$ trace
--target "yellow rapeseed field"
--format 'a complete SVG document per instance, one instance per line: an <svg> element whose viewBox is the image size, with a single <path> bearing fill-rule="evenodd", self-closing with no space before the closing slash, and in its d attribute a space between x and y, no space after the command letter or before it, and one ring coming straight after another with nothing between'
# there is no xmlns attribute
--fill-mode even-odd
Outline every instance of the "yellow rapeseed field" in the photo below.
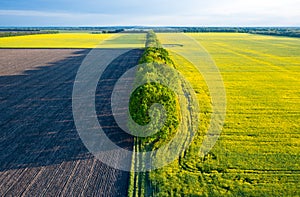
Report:
<svg viewBox="0 0 300 197"><path fill-rule="evenodd" d="M178 160L160 170L152 171L149 176L152 192L159 196L241 196L298 196L300 189L299 185L300 177L300 63L300 39L294 38L267 36L233 33L192 33L187 35L191 37L208 51L221 73L226 91L227 99L226 120L220 137L216 144L207 157L201 158L198 151L203 139L203 132L198 135L188 151ZM176 53L172 53L173 59L177 65L177 69L191 82L198 96L201 108L201 125L200 132L207 128L210 111L209 102L209 93L204 80L191 63ZM177 43L169 43L167 34L157 34L162 44L179 44L184 51L185 44L179 38Z"/></svg>
<svg viewBox="0 0 300 197"><path fill-rule="evenodd" d="M78 33L61 33L59 34L48 34L30 35L20 36L6 37L0 38L0 48L94 48L104 40L115 36L115 34L100 34Z"/></svg>

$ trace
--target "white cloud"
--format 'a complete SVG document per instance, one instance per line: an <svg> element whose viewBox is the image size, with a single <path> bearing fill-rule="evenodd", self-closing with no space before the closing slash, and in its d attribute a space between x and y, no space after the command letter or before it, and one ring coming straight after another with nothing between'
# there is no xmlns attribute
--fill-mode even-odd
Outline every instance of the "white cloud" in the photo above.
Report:
<svg viewBox="0 0 300 197"><path fill-rule="evenodd" d="M278 0L258 0L244 1L232 0L227 2L227 4L222 3L224 4L221 6L211 7L209 11L210 13L215 14L229 15L232 14L240 14L240 17L244 18L243 14L250 14L254 16L258 15L262 15L283 16L299 16L300 14L299 9L300 5L300 1L298 0L284 0L286 1Z"/></svg>
<svg viewBox="0 0 300 197"><path fill-rule="evenodd" d="M0 15L13 16L23 16L44 17L97 17L110 16L112 15L104 14L86 13L79 13L61 12L47 12L43 11L27 10L0 10Z"/></svg>
<svg viewBox="0 0 300 197"><path fill-rule="evenodd" d="M300 0L253 0L249 1L235 0L212 0L208 1L194 0L178 1L178 2L167 0L156 0L144 2L144 1L131 0L130 2L126 1L116 1L120 4L124 4L125 8L119 12L115 9L121 9L119 4L118 8L113 7L114 3L110 2L107 9L106 14L100 13L81 13L68 11L60 11L54 12L30 10L0 10L0 25L25 25L37 25L104 25L160 25L201 26L300 26L300 13L298 10L300 6ZM155 9L155 4L159 4L159 9ZM109 6L112 7L110 12Z"/></svg>

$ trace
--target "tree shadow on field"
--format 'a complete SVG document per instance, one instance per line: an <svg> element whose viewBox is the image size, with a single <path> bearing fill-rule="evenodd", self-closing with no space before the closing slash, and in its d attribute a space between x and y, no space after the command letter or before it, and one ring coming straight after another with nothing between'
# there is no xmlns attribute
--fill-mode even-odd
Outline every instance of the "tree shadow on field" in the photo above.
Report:
<svg viewBox="0 0 300 197"><path fill-rule="evenodd" d="M72 94L73 86L77 71L83 60L90 50L74 50L73 55L60 61L50 63L49 65L38 67L33 70L24 71L21 75L0 76L0 86L1 90L0 95L0 171L57 164L67 161L89 159L93 157L88 151L82 142L76 130L72 113ZM111 63L105 71L102 77L104 79L110 79L109 82L99 82L96 97L96 109L102 109L97 112L100 124L108 127L105 131L112 140L121 147L131 150L133 143L133 139L119 128L113 118L110 107L110 98L114 85L119 77L130 68L136 65L140 56L142 51L138 49L134 49L120 56ZM101 114L107 114L102 117Z"/></svg>

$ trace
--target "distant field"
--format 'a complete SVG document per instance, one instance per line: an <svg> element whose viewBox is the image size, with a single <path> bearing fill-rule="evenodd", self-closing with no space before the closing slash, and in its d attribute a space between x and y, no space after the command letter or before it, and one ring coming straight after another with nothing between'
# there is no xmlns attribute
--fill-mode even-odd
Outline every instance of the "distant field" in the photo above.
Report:
<svg viewBox="0 0 300 197"><path fill-rule="evenodd" d="M33 35L6 37L0 38L0 48L97 48L140 48L144 47L145 39L145 34L100 34L78 33L61 33L59 34L53 34Z"/></svg>
<svg viewBox="0 0 300 197"><path fill-rule="evenodd" d="M116 37L112 37L108 39L101 43L102 44L97 47L101 48L144 48L146 39L146 34L144 33L136 33L126 34L120 33L122 34L115 34L117 35Z"/></svg>
<svg viewBox="0 0 300 197"><path fill-rule="evenodd" d="M106 39L111 38L116 35L110 34L99 34L77 33L62 33L60 34L51 34L33 35L6 37L0 38L0 48L93 48L97 46L101 42Z"/></svg>
<svg viewBox="0 0 300 197"><path fill-rule="evenodd" d="M198 152L204 134L197 136L190 149L177 161L159 170L153 171L149 175L153 193L158 196L173 195L192 195L217 196L221 195L232 196L290 196L299 195L300 167L300 89L300 39L290 38L230 33L200 33L196 34L186 34L193 38L209 52L219 69L223 78L227 96L227 113L224 128L218 142L211 151L209 157L200 159ZM207 126L210 110L207 98L209 93L201 76L196 74L196 68L182 57L172 53L177 69L192 83L200 100L202 124L200 131L203 132ZM169 42L167 34L157 34L160 41L171 49L178 50L186 50L179 36L176 43Z"/></svg>

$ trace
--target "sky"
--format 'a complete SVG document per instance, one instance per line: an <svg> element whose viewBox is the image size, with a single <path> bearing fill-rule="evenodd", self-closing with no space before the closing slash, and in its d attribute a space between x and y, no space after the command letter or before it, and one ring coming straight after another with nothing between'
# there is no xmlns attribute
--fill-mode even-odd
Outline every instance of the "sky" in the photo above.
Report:
<svg viewBox="0 0 300 197"><path fill-rule="evenodd" d="M218 26L300 26L300 0L205 0L207 1L199 0L126 0L67 0L0 0L0 26L115 26L119 25L124 26Z"/></svg>

